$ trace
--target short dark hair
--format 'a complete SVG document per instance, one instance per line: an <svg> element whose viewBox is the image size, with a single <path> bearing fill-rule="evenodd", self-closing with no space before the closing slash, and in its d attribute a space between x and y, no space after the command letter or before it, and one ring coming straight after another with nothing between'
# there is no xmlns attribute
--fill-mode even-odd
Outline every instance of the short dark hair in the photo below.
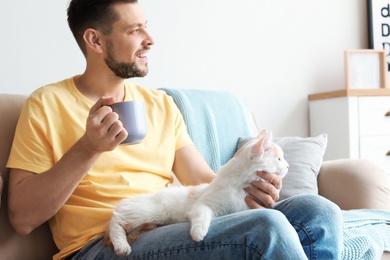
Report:
<svg viewBox="0 0 390 260"><path fill-rule="evenodd" d="M89 28L100 30L104 35L110 34L112 30L112 24L119 19L118 15L113 8L113 4L120 3L137 3L137 0L71 0L71 1L67 10L68 19L68 23L71 31L84 55L86 55L86 48L85 43L83 39L83 35L85 31Z"/></svg>

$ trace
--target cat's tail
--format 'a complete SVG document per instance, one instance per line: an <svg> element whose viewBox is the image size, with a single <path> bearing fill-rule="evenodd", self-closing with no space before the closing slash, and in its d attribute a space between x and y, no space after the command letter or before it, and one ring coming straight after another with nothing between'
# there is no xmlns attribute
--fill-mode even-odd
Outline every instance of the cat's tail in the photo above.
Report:
<svg viewBox="0 0 390 260"><path fill-rule="evenodd" d="M110 239L108 225L107 226L107 227L104 233L103 238L103 244L106 246L112 246L112 243Z"/></svg>
<svg viewBox="0 0 390 260"><path fill-rule="evenodd" d="M157 228L158 227L160 226L155 223L150 222L148 223L144 223L137 227L129 231L129 232L127 235L127 241L130 242L134 241L135 240L143 233ZM103 241L104 245L107 246L112 246L112 242L110 238L108 225L107 224L107 228L104 234ZM126 227L125 230L127 230Z"/></svg>
<svg viewBox="0 0 390 260"><path fill-rule="evenodd" d="M128 233L127 238L128 242L134 241L135 240L143 233L157 228L158 227L160 226L155 223L149 222L148 223L144 223L139 226L136 228L130 231L130 233Z"/></svg>

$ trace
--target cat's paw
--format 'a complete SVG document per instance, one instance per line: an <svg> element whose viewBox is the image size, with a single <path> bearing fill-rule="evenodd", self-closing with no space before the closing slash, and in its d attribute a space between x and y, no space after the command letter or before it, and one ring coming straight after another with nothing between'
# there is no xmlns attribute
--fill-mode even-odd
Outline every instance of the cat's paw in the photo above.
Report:
<svg viewBox="0 0 390 260"><path fill-rule="evenodd" d="M132 251L130 246L127 242L125 243L121 243L118 245L114 245L114 249L117 255L120 256L128 256L131 252Z"/></svg>
<svg viewBox="0 0 390 260"><path fill-rule="evenodd" d="M208 231L208 227L204 225L196 225L191 227L191 231L190 231L192 239L197 242L199 242L203 240L206 235Z"/></svg>

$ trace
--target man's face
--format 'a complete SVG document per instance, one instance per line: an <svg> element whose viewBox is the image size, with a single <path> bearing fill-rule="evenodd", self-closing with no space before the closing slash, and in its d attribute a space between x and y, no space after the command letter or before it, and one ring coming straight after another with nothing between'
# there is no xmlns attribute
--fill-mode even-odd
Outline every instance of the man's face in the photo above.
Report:
<svg viewBox="0 0 390 260"><path fill-rule="evenodd" d="M153 40L148 33L146 29L146 20L142 13L138 4L119 3L121 4L115 4L115 9L119 15L120 19L113 24L113 29L110 35L106 36L106 54L105 61L107 65L117 77L125 79L133 77L144 77L148 72L148 60L147 55L148 51L153 44Z"/></svg>

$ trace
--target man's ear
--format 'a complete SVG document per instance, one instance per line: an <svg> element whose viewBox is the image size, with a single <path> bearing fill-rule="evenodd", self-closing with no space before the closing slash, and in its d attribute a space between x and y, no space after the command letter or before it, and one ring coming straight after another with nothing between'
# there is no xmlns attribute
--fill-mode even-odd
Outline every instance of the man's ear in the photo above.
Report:
<svg viewBox="0 0 390 260"><path fill-rule="evenodd" d="M89 29L86 30L83 35L83 38L86 44L86 48L98 53L102 53L103 52L101 34L97 30L89 28Z"/></svg>

